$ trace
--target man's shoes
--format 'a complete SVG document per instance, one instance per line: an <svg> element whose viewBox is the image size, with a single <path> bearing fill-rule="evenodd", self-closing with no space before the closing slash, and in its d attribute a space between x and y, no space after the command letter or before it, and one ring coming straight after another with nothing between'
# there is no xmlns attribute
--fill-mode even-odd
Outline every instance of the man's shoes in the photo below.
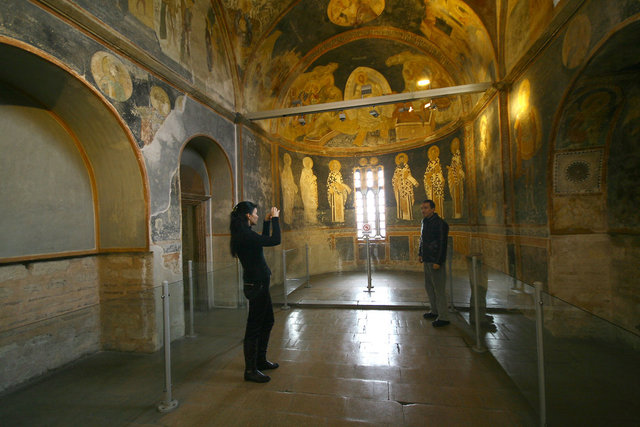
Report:
<svg viewBox="0 0 640 427"><path fill-rule="evenodd" d="M426 319L435 319L439 316L437 314L430 312L426 312L428 313L424 313L423 317Z"/></svg>
<svg viewBox="0 0 640 427"><path fill-rule="evenodd" d="M269 382L271 378L258 370L249 371L245 370L244 375L244 380L246 381L250 381L258 383L264 383Z"/></svg>
<svg viewBox="0 0 640 427"><path fill-rule="evenodd" d="M450 321L444 320L436 320L432 322L432 325L435 327L440 327L445 326L450 324Z"/></svg>
<svg viewBox="0 0 640 427"><path fill-rule="evenodd" d="M258 362L257 367L257 369L261 371L266 370L271 370L275 369L279 367L279 363L271 362L267 360L263 361L265 362Z"/></svg>

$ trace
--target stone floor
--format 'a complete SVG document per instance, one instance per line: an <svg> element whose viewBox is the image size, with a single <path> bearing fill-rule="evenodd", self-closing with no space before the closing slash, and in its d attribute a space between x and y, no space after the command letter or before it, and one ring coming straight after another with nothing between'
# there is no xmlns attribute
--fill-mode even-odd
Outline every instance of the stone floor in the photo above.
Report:
<svg viewBox="0 0 640 427"><path fill-rule="evenodd" d="M269 356L282 366L271 373L272 381L266 384L247 383L242 380L243 362L241 343L246 309L217 309L207 313L196 313L196 338L181 338L172 344L173 397L180 403L178 409L166 414L156 411L157 404L163 399L163 354L142 355L104 352L88 357L10 393L0 397L0 425L14 426L121 425L185 426L212 425L381 425L444 425L535 426L533 410L490 353L475 353L469 344L464 321L457 315L452 325L438 329L422 318L423 310L318 308L277 309Z"/></svg>
<svg viewBox="0 0 640 427"><path fill-rule="evenodd" d="M486 304L494 319L482 321L481 345L491 352L480 352L470 323L468 305L470 294L466 272L455 272L452 286L455 305L460 308L447 328L435 328L421 317L427 304L420 273L378 271L373 277L373 292L367 292L367 275L358 272L313 276L310 289L303 285L287 296L291 309L282 309L283 287L272 287L276 318L268 356L281 364L267 384L245 383L242 378L243 361L241 344L247 309L220 309L196 313L195 338L181 338L172 343L173 396L179 403L178 408L167 414L156 411L163 398L163 351L148 355L100 352L0 396L0 426L66 426L70 425L115 426L302 425L537 426L537 398L535 336L531 316L513 313L509 308L531 306L530 291L490 273ZM614 347L585 347L585 343L547 338L555 364L548 366L551 384L549 425L598 425L614 419L616 425L637 425L639 387L637 353L615 353ZM617 385L629 379L624 389Z"/></svg>

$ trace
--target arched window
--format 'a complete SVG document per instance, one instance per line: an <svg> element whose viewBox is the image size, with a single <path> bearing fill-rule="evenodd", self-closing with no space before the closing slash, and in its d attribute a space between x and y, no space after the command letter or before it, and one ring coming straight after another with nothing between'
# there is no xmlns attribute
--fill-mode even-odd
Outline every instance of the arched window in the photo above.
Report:
<svg viewBox="0 0 640 427"><path fill-rule="evenodd" d="M356 217L357 235L359 239L365 238L363 228L366 223L370 226L370 238L377 239L384 239L386 234L385 209L384 178L384 169L382 165L367 165L354 168L354 179L356 210Z"/></svg>

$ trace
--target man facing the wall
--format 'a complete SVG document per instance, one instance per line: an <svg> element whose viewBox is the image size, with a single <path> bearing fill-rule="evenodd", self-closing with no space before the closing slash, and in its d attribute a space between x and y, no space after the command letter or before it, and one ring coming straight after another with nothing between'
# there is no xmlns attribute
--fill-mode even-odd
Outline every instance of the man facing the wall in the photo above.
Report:
<svg viewBox="0 0 640 427"><path fill-rule="evenodd" d="M430 303L431 311L424 314L424 319L434 319L432 323L434 328L449 325L446 297L446 274L444 264L446 260L447 245L449 226L435 211L435 202L429 199L422 202L421 207L423 218L421 226L421 233L418 257L424 267L425 281L425 287Z"/></svg>

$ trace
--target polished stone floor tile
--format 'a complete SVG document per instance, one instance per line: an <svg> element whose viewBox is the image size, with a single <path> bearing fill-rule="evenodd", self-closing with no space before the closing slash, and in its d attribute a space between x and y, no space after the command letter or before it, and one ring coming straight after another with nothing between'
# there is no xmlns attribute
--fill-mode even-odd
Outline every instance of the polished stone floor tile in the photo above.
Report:
<svg viewBox="0 0 640 427"><path fill-rule="evenodd" d="M195 339L175 341L173 397L180 402L179 408L167 414L158 413L155 407L162 398L162 354L137 357L119 354L97 355L29 387L1 397L0 418L2 425L35 425L67 426L79 419L92 420L91 425L174 426L368 426L534 425L532 410L489 353L476 353L470 349L464 332L456 324L438 331L422 318L422 310L369 310L322 308L293 308L288 310L276 310L276 319L268 354L269 359L281 363L278 369L265 372L271 376L271 382L258 384L243 381L244 362L241 343L246 310L223 310L197 316L203 331ZM213 338L203 326L228 321L227 341L221 339L218 327ZM55 394L56 385L63 391Z"/></svg>

